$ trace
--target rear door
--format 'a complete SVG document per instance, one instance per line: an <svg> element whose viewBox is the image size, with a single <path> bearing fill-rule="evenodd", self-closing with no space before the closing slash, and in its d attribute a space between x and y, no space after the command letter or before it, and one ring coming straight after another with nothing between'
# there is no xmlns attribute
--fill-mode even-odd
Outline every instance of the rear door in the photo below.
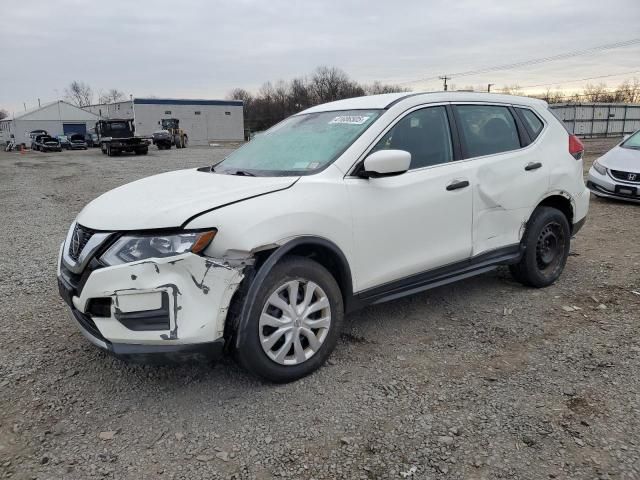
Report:
<svg viewBox="0 0 640 480"><path fill-rule="evenodd" d="M453 108L461 140L462 153L473 167L473 256L519 243L525 225L533 209L548 191L550 179L550 160L544 150L544 123L538 118L541 123L534 136L525 124L521 115L510 105L474 104L455 104Z"/></svg>

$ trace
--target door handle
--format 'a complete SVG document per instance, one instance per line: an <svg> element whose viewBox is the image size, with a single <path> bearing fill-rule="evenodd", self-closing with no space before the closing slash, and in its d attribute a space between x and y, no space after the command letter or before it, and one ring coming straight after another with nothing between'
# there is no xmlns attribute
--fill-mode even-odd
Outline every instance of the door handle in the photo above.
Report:
<svg viewBox="0 0 640 480"><path fill-rule="evenodd" d="M470 185L469 181L465 180L461 180L461 181L456 180L446 186L446 190L449 191L460 189L467 187Z"/></svg>
<svg viewBox="0 0 640 480"><path fill-rule="evenodd" d="M529 171L538 169L542 167L542 164L539 162L530 162L524 167L525 171Z"/></svg>

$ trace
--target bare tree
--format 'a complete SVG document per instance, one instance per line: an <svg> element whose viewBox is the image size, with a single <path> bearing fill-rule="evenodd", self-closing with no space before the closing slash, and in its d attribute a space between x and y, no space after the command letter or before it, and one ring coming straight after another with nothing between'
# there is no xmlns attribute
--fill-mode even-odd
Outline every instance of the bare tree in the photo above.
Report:
<svg viewBox="0 0 640 480"><path fill-rule="evenodd" d="M405 92L409 90L398 85L389 85L383 84L376 80L373 84L367 85L363 87L366 94L368 95L383 94L390 93Z"/></svg>
<svg viewBox="0 0 640 480"><path fill-rule="evenodd" d="M227 99L232 100L238 100L242 101L246 105L250 103L253 99L251 93L244 89L240 88L235 88L227 95Z"/></svg>
<svg viewBox="0 0 640 480"><path fill-rule="evenodd" d="M508 95L523 95L523 92L520 86L516 84L512 84L514 85L506 85L501 89L501 93Z"/></svg>
<svg viewBox="0 0 640 480"><path fill-rule="evenodd" d="M609 92L606 83L600 83L598 84L587 84L584 89L583 96L586 101L593 102L608 102L613 101L613 95Z"/></svg>
<svg viewBox="0 0 640 480"><path fill-rule="evenodd" d="M9 115L7 111L3 109L0 109L0 120L2 120L8 117Z"/></svg>
<svg viewBox="0 0 640 480"><path fill-rule="evenodd" d="M120 91L116 89L110 89L105 93L101 94L99 98L98 103L103 104L115 103L122 101L126 98L124 92Z"/></svg>
<svg viewBox="0 0 640 480"><path fill-rule="evenodd" d="M620 102L636 103L640 101L640 81L637 77L632 80L625 80L622 84L618 86L614 93L615 101Z"/></svg>
<svg viewBox="0 0 640 480"><path fill-rule="evenodd" d="M234 89L226 97L230 99L242 100L244 104L244 110L245 128L251 131L258 131L268 128L289 116L319 103L365 95L365 93L385 93L407 91L398 85L385 85L378 82L368 86L364 86L350 79L346 73L338 68L322 66L316 69L310 77L297 77L290 81L279 80L273 83L269 82L264 83L255 95L241 88Z"/></svg>
<svg viewBox="0 0 640 480"><path fill-rule="evenodd" d="M92 104L93 96L93 92L90 86L80 81L72 81L69 85L65 90L65 96L70 102L79 107L87 106Z"/></svg>

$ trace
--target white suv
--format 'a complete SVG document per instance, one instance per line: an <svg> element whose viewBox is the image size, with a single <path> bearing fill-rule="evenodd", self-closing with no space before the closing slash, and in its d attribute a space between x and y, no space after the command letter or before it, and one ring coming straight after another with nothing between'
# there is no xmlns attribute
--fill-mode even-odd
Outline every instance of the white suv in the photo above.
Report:
<svg viewBox="0 0 640 480"><path fill-rule="evenodd" d="M590 197L582 178L582 144L567 132L541 100L488 94L446 92L421 94L388 94L350 99L317 106L286 119L212 167L177 171L146 178L105 193L82 209L61 247L58 274L60 292L88 340L116 356L124 359L210 358L232 349L248 371L280 383L300 378L321 366L336 345L344 315L360 307L394 299L487 271L499 265L509 265L516 279L535 288L550 285L560 276L566 261L571 238L585 222Z"/></svg>

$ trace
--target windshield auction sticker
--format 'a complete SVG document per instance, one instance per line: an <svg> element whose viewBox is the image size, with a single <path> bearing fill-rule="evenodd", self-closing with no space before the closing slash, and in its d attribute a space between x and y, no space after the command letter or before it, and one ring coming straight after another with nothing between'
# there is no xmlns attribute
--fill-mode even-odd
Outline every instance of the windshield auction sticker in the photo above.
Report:
<svg viewBox="0 0 640 480"><path fill-rule="evenodd" d="M360 116L357 115L353 116L338 116L332 119L328 124L340 124L361 125L363 124L371 117L367 116Z"/></svg>

